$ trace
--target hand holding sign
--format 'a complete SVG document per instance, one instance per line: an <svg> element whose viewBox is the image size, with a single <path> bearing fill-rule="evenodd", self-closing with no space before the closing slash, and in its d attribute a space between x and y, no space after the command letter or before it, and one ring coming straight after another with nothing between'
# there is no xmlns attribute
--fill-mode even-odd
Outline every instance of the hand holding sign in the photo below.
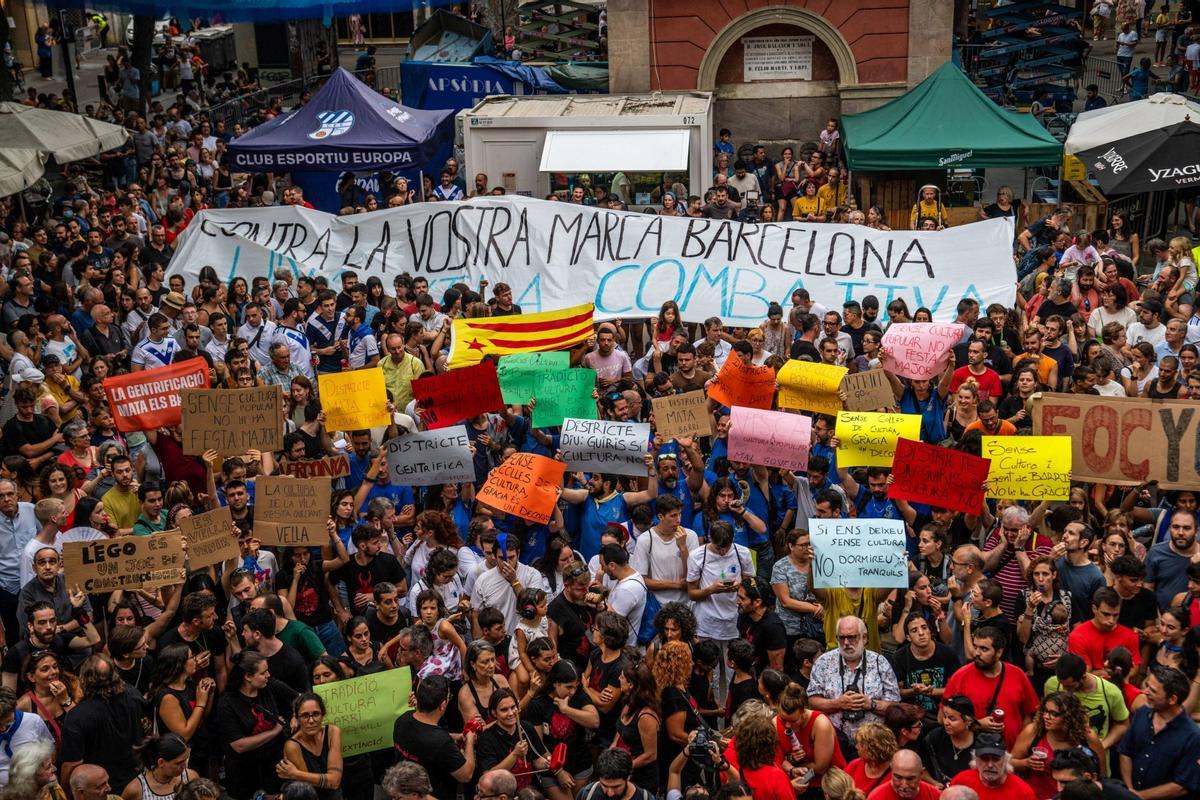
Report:
<svg viewBox="0 0 1200 800"><path fill-rule="evenodd" d="M914 379L930 380L935 378L944 369L948 358L953 357L953 349L961 340L965 328L962 324L906 323L895 323L890 326L881 341L884 352L883 366L894 374Z"/></svg>

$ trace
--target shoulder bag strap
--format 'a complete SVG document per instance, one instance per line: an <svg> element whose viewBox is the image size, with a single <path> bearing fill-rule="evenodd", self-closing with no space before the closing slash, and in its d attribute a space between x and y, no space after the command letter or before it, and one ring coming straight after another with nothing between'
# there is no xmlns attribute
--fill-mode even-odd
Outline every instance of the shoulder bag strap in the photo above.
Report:
<svg viewBox="0 0 1200 800"><path fill-rule="evenodd" d="M1005 680L1009 665L1001 663L1002 669L995 689L987 706L987 713L990 714L995 710L998 698Z"/></svg>

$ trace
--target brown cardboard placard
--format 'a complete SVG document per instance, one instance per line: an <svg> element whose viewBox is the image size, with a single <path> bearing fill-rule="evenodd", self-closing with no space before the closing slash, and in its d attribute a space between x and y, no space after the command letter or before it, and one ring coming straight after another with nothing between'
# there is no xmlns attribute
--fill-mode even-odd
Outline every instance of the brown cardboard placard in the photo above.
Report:
<svg viewBox="0 0 1200 800"><path fill-rule="evenodd" d="M282 449L284 432L282 397L282 386L269 386L239 389L186 389L181 392L183 444L184 454L201 455L207 450L216 450L221 456L240 455L250 450L273 451Z"/></svg>
<svg viewBox="0 0 1200 800"><path fill-rule="evenodd" d="M232 558L238 558L241 554L230 511L226 505L201 514L182 517L178 520L179 527L187 543L188 566L192 569L197 569L221 563Z"/></svg>
<svg viewBox="0 0 1200 800"><path fill-rule="evenodd" d="M264 544L282 546L304 546L321 544L328 538L327 527L331 497L331 484L328 478L302 478L263 476L256 479L254 536Z"/></svg>
<svg viewBox="0 0 1200 800"><path fill-rule="evenodd" d="M1200 484L1200 442L1200 415L1195 414L1195 400L1162 400L1053 393L1040 393L1033 395L1030 414L1035 435L1067 435L1072 440L1071 480L1129 486L1157 480L1159 490L1193 489Z"/></svg>
<svg viewBox="0 0 1200 800"><path fill-rule="evenodd" d="M64 574L67 586L72 588L78 584L87 593L111 592L115 590L150 589L181 583L186 578L183 536L177 529L144 536L123 536L109 539L80 542L64 542L63 547Z"/></svg>
<svg viewBox="0 0 1200 800"><path fill-rule="evenodd" d="M689 436L709 436L713 433L711 419L708 412L707 397L702 389L690 392L659 397L652 400L656 433L666 440Z"/></svg>
<svg viewBox="0 0 1200 800"><path fill-rule="evenodd" d="M841 387L846 393L845 408L850 411L878 411L885 408L890 409L896 407L896 399L891 385L883 369L875 369L864 372L849 373L844 376Z"/></svg>

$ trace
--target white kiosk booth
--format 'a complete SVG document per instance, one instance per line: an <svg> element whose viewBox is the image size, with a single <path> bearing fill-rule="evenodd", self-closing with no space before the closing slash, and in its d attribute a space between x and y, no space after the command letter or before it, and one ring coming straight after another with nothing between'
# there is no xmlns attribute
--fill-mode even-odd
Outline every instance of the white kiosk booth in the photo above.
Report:
<svg viewBox="0 0 1200 800"><path fill-rule="evenodd" d="M506 192L541 198L553 192L566 201L576 187L583 187L586 198L594 199L597 188L619 195L632 210L661 205L662 192L673 191L683 206L688 195L702 195L711 183L713 166L712 95L706 91L665 94L611 95L494 96L458 113L465 164L463 170L469 186L475 174L486 173L490 187L502 186Z"/></svg>

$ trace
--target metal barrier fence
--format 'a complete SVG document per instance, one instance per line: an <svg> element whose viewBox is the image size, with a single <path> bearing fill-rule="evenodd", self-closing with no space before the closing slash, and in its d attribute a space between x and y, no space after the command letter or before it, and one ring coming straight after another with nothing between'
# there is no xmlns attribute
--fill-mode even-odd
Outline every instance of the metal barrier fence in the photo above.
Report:
<svg viewBox="0 0 1200 800"><path fill-rule="evenodd" d="M1090 84L1097 85L1100 95L1110 102L1116 101L1125 95L1125 88L1122 83L1121 74L1117 60L1095 56L1088 56L1084 63L1080 84L1085 87Z"/></svg>

